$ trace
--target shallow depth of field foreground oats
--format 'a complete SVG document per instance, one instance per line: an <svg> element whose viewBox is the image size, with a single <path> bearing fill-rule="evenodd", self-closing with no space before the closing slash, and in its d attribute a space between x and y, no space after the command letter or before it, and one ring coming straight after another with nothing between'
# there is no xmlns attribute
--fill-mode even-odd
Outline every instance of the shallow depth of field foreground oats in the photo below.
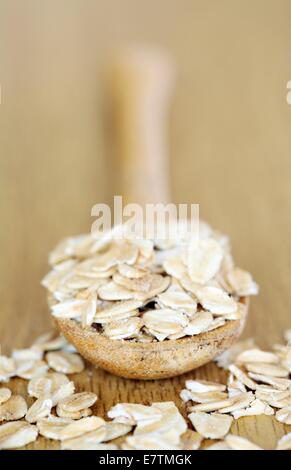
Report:
<svg viewBox="0 0 291 470"><path fill-rule="evenodd" d="M180 393L179 409L173 402L160 402L147 405L132 403L117 403L108 410L107 421L95 415L92 408L98 398L96 394L89 391L76 392L74 383L67 375L60 371L60 358L65 357L64 367L68 367L68 375L75 373L74 365L78 364L78 372L81 372L80 363L84 372L90 374L81 358L63 338L53 332L40 336L29 349L13 351L12 357L0 356L0 378L4 385L0 389L0 449L20 448L36 440L39 435L58 442L61 449L84 450L150 449L187 450L258 450L262 448L257 444L232 433L232 426L234 422L247 416L265 415L287 425L291 425L291 382L290 378L291 364L291 351L290 344L275 344L272 351L263 351L251 340L246 340L236 344L230 349L217 358L216 362L228 372L226 384L196 379L188 379ZM27 397L33 397L33 402L29 408L26 399L11 392L9 384L14 377L24 377L27 382ZM291 449L290 432L278 440L277 450ZM249 371L249 364L261 365L265 374L255 374ZM186 404L187 419L180 412L183 402ZM48 362L52 353L58 359ZM287 331L285 337L290 340Z"/></svg>

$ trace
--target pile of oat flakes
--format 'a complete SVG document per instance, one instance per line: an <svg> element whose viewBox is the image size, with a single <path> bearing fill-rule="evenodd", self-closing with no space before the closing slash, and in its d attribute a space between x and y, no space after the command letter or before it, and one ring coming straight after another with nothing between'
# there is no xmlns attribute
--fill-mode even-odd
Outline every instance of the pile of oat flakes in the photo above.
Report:
<svg viewBox="0 0 291 470"><path fill-rule="evenodd" d="M242 301L243 297L257 294L258 287L249 273L235 266L231 252L228 238L215 231L207 224L200 222L199 233L199 240L189 235L186 225L177 238L162 240L132 239L127 236L123 226L114 229L98 239L94 238L91 234L68 238L61 242L50 255L49 259L52 269L41 283L48 289L52 315L57 318L73 320L80 323L83 328L93 329L111 339L146 342L173 340L187 336L192 336L221 327L225 322L239 319L243 316L246 306Z"/></svg>
<svg viewBox="0 0 291 470"><path fill-rule="evenodd" d="M0 449L12 449L22 447L36 440L39 435L59 441L61 449L84 450L148 449L193 450L205 447L203 440L208 439L216 440L205 450L260 450L258 446L248 440L230 433L232 422L245 416L272 415L281 423L291 425L291 346L291 329L285 333L286 344L274 345L272 352L264 351L257 347L252 340L240 342L217 358L217 364L229 371L227 385L201 380L186 380L185 389L180 392L181 401L187 402L188 424L173 402L152 403L149 407L141 404L126 403L116 404L107 413L109 420L105 420L92 414L92 407L98 398L96 394L91 392L75 392L75 385L67 375L83 372L85 366L83 360L62 336L56 336L53 332L40 336L29 349L14 350L11 357L0 356L0 382L7 383L0 388L0 423ZM29 396L35 399L34 403L28 408L26 401L22 396L12 394L8 382L14 377L19 377L28 381L27 390ZM291 431L279 440L277 446L278 450L291 449Z"/></svg>

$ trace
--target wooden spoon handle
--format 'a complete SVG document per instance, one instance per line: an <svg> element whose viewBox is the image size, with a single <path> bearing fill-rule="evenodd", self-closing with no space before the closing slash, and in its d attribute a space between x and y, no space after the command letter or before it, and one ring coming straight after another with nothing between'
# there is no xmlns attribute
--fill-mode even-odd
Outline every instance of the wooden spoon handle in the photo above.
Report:
<svg viewBox="0 0 291 470"><path fill-rule="evenodd" d="M120 187L125 203L166 203L170 201L167 137L167 116L174 79L174 71L171 62L164 53L156 49L131 47L121 51L116 57L112 69L111 89L113 100L113 109L116 133L115 140L119 175Z"/></svg>

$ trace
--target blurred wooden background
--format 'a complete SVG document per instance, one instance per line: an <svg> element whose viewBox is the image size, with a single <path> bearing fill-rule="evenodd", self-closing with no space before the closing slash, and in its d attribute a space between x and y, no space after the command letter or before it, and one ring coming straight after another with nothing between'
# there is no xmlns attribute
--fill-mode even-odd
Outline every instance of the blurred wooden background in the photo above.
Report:
<svg viewBox="0 0 291 470"><path fill-rule="evenodd" d="M110 159L110 135L105 125L104 68L111 53L119 44L133 40L165 46L177 61L178 77L170 124L171 174L174 202L200 203L201 215L216 227L230 234L238 263L252 272L261 286L260 296L252 302L251 314L245 335L254 335L265 348L281 338L282 330L291 326L290 304L291 300L291 183L291 106L286 102L287 83L291 78L291 0L149 0L145 1L125 0L42 0L0 0L0 78L2 93L0 109L0 247L0 340L4 352L29 344L33 337L47 328L50 323L44 293L39 283L47 268L47 253L61 237L91 230L91 207L98 202L111 202L114 189L111 184L114 167ZM274 442L274 434L269 439L269 444Z"/></svg>

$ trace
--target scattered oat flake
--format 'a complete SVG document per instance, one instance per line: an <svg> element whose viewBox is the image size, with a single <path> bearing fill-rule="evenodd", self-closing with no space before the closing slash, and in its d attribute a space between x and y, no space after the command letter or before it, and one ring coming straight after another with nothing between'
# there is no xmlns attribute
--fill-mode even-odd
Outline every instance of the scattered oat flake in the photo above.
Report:
<svg viewBox="0 0 291 470"><path fill-rule="evenodd" d="M67 343L64 337L60 335L56 335L56 331L52 331L50 332L42 335L36 339L36 340L32 346L33 349L37 349L42 351L44 352L57 350L66 348Z"/></svg>
<svg viewBox="0 0 291 470"><path fill-rule="evenodd" d="M225 413L231 413L239 410L245 408L250 405L250 404L255 398L252 392L247 392L245 393L241 393L233 396L231 400L232 400L232 404L220 409L219 412L224 414Z"/></svg>
<svg viewBox="0 0 291 470"><path fill-rule="evenodd" d="M265 415L269 415L269 416L274 414L274 410L268 404L263 401L259 399L254 399L256 400L253 400L248 408L241 409L232 411L232 414L235 419L239 419L240 417L249 416L255 416L264 414Z"/></svg>
<svg viewBox="0 0 291 470"><path fill-rule="evenodd" d="M30 380L27 387L28 393L31 396L38 398L41 396L50 394L52 387L52 382L53 381L48 378L43 376L39 377L37 376Z"/></svg>
<svg viewBox="0 0 291 470"><path fill-rule="evenodd" d="M38 420L36 424L40 434L41 435L49 439L60 440L60 434L63 429L69 424L73 421L72 420L67 418L61 418L56 416L50 415L50 416Z"/></svg>
<svg viewBox="0 0 291 470"><path fill-rule="evenodd" d="M256 383L244 373L241 369L236 366L232 364L229 367L230 372L242 383L246 386L252 390L255 390L257 387Z"/></svg>
<svg viewBox="0 0 291 470"><path fill-rule="evenodd" d="M69 380L66 375L59 373L55 372L53 373L49 372L39 377L35 377L30 380L27 387L28 393L31 396L38 398L44 394L53 393L57 391L62 385L69 383Z"/></svg>
<svg viewBox="0 0 291 470"><path fill-rule="evenodd" d="M37 427L29 424L23 421L14 421L0 425L0 449L13 449L22 447L36 440L38 433Z"/></svg>
<svg viewBox="0 0 291 470"><path fill-rule="evenodd" d="M57 392L62 386L67 384L71 381L70 380L65 374L57 372L48 372L45 377L52 381L52 387L51 391L53 392Z"/></svg>
<svg viewBox="0 0 291 470"><path fill-rule="evenodd" d="M268 385L259 385L255 393L256 397L266 402L268 402L274 400L283 400L289 397L290 395L290 391L288 390L280 390L272 387Z"/></svg>
<svg viewBox="0 0 291 470"><path fill-rule="evenodd" d="M257 381L257 382L261 382L272 386L277 389L282 390L286 390L290 388L291 384L291 380L282 378L273 377L265 375L259 374L255 374L251 372L248 373L249 377Z"/></svg>
<svg viewBox="0 0 291 470"><path fill-rule="evenodd" d="M108 412L108 417L118 422L135 425L145 422L149 423L157 421L162 418L162 413L159 409L148 406L137 404L122 403L114 406Z"/></svg>
<svg viewBox="0 0 291 470"><path fill-rule="evenodd" d="M247 391L245 385L238 380L239 379L234 378L233 374L230 373L228 377L228 381L227 382L228 386L228 390L229 394L237 392L245 392Z"/></svg>
<svg viewBox="0 0 291 470"><path fill-rule="evenodd" d="M97 399L97 395L95 393L89 392L79 392L81 393L76 393L65 398L58 403L59 407L60 408L66 412L71 412L73 413L90 407L95 403Z"/></svg>
<svg viewBox="0 0 291 470"><path fill-rule="evenodd" d="M188 416L196 430L200 433L203 437L213 439L218 439L224 437L228 433L232 423L233 418L229 416L216 413L209 414L202 412L193 412Z"/></svg>
<svg viewBox="0 0 291 470"><path fill-rule="evenodd" d="M288 370L283 367L279 365L272 364L258 363L246 363L245 366L248 371L257 374L265 375L274 377L279 378L284 378L289 376L289 374Z"/></svg>
<svg viewBox="0 0 291 470"><path fill-rule="evenodd" d="M59 435L61 440L71 439L96 430L101 426L104 426L105 424L104 420L100 418L95 416L90 416L92 417L83 418L77 421L70 423L61 430Z"/></svg>
<svg viewBox="0 0 291 470"><path fill-rule="evenodd" d="M259 363L276 364L280 361L277 355L269 352L263 351L259 349L252 349L241 352L236 358L236 362L239 363Z"/></svg>
<svg viewBox="0 0 291 470"><path fill-rule="evenodd" d="M85 366L83 361L81 357L77 354L71 353L65 351L61 351L55 352L53 351L46 354L46 359L50 367L56 371L66 374L70 374L82 372Z"/></svg>
<svg viewBox="0 0 291 470"><path fill-rule="evenodd" d="M127 437L126 442L122 445L122 449L129 450L178 450L180 447L173 445L172 441L167 440L166 438L162 436L153 434L154 435L136 436L131 436Z"/></svg>
<svg viewBox="0 0 291 470"><path fill-rule="evenodd" d="M84 450L92 448L93 445L99 444L103 441L106 436L106 426L99 426L93 431L86 433L81 436L76 437L68 439L62 441L61 446L62 450ZM75 424L78 425L78 422Z"/></svg>
<svg viewBox="0 0 291 470"><path fill-rule="evenodd" d="M180 437L187 429L186 422L173 402L162 402L158 403L153 403L151 408L159 410L162 414L161 418L157 421L153 423L139 423L134 432L135 436L143 434L151 435L152 433L161 435L165 439L170 442L170 441L175 445L179 444Z"/></svg>
<svg viewBox="0 0 291 470"><path fill-rule="evenodd" d="M56 408L57 417L58 416L62 418L67 418L73 420L79 420L82 418L84 418L92 415L92 411L90 408L86 408L79 411L74 412L70 412L66 411L58 404Z"/></svg>
<svg viewBox="0 0 291 470"><path fill-rule="evenodd" d="M197 404L191 407L189 411L200 412L208 412L221 411L219 410L233 405L233 398L225 398L225 399L203 403Z"/></svg>
<svg viewBox="0 0 291 470"><path fill-rule="evenodd" d="M42 360L40 360L35 362L31 361L16 362L17 368L16 374L17 376L26 380L30 380L34 377L40 376L44 374L48 371L48 366L46 362Z"/></svg>
<svg viewBox="0 0 291 470"><path fill-rule="evenodd" d="M180 393L181 398L186 397L194 402L198 403L203 404L224 400L227 398L227 393L221 391L199 392L192 392L186 389L187 390L182 390L181 395ZM188 400L183 400L186 401Z"/></svg>
<svg viewBox="0 0 291 470"><path fill-rule="evenodd" d="M186 380L185 385L187 389L193 392L201 393L215 391L222 391L222 392L226 390L226 386L222 384L214 382L204 380L200 380L196 379L198 380Z"/></svg>
<svg viewBox="0 0 291 470"><path fill-rule="evenodd" d="M28 349L24 349L14 350L12 354L12 358L16 363L27 362L33 362L41 360L43 355L42 351L36 349L30 348L26 348Z"/></svg>
<svg viewBox="0 0 291 470"><path fill-rule="evenodd" d="M73 381L70 381L70 382L62 384L55 390L50 394L50 397L52 401L52 406L55 406L60 402L65 399L66 399L74 394L75 390L75 385Z"/></svg>
<svg viewBox="0 0 291 470"><path fill-rule="evenodd" d="M23 397L22 397L18 395L12 395L9 399L0 405L0 421L14 421L22 418L26 415L27 411L27 406L26 402Z"/></svg>
<svg viewBox="0 0 291 470"><path fill-rule="evenodd" d="M35 423L42 418L46 417L50 414L52 407L53 404L51 399L45 396L37 399L28 410L26 414L25 419L30 423Z"/></svg>
<svg viewBox="0 0 291 470"><path fill-rule="evenodd" d="M103 440L104 441L110 441L127 434L132 430L132 426L127 424L115 422L111 421L113 422L105 422L106 430L106 435Z"/></svg>

